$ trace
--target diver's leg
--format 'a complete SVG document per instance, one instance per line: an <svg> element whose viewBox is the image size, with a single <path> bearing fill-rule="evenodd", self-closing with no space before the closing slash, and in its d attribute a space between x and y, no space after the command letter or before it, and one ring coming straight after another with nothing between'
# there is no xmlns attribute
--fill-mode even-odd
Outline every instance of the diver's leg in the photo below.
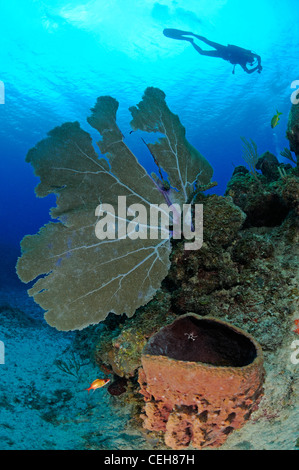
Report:
<svg viewBox="0 0 299 470"><path fill-rule="evenodd" d="M205 37L194 34L192 35L206 44L218 50L226 49L226 46L224 46L218 43L211 41L206 38Z"/></svg>
<svg viewBox="0 0 299 470"><path fill-rule="evenodd" d="M206 44L216 49L217 50L221 50L226 49L226 46L224 46L218 43L211 41L204 37L199 35L194 34L194 33L177 29L167 28L163 30L163 34L167 37L174 39L183 40L190 40L190 38L184 36L192 36L202 41Z"/></svg>
<svg viewBox="0 0 299 470"><path fill-rule="evenodd" d="M190 42L197 52L202 55L207 56L214 57L223 58L223 54L218 50L206 51L202 49L196 44L192 41L194 40L190 40Z"/></svg>
<svg viewBox="0 0 299 470"><path fill-rule="evenodd" d="M174 39L184 40L189 41L196 50L202 55L214 57L225 58L224 56L226 51L227 47L211 41L202 36L196 35L194 33L180 30L176 29L164 29L163 34L167 37ZM193 36L201 40L212 47L216 49L215 51L205 51L198 46L194 43L194 39L189 37L185 37L186 35Z"/></svg>

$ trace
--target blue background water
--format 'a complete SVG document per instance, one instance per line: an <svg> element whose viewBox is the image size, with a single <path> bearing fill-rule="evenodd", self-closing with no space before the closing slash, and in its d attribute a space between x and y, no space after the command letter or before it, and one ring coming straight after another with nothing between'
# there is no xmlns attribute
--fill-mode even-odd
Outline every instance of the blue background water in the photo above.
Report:
<svg viewBox="0 0 299 470"><path fill-rule="evenodd" d="M1 3L0 22L1 37L0 60L1 79L5 84L5 104L0 106L1 183L0 187L1 207L1 263L0 282L5 283L16 282L14 268L21 238L28 233L35 233L49 218L48 211L54 202L54 198L36 199L34 192L37 180L30 165L25 162L26 153L54 127L68 121L78 120L84 129L91 131L86 120L98 96L109 94L120 102L118 122L125 136L127 144L147 167L151 169L144 157L144 146L136 134L129 134L131 116L127 108L139 102L146 87L153 86L163 89L170 109L178 115L186 129L188 139L213 165L218 186L213 192L223 193L235 165L243 164L241 135L256 141L259 153L269 150L277 154L288 144L285 138L287 119L290 108L291 83L299 77L298 63L299 13L298 0L186 0L182 1L162 0L156 2L148 0L79 0L71 1L12 0ZM177 28L194 32L222 44L233 44L256 51L262 57L263 73L248 75L238 66L232 75L232 65L220 59L200 56L188 42L168 39L162 33L164 28ZM272 131L270 122L277 109L283 113L279 125Z"/></svg>

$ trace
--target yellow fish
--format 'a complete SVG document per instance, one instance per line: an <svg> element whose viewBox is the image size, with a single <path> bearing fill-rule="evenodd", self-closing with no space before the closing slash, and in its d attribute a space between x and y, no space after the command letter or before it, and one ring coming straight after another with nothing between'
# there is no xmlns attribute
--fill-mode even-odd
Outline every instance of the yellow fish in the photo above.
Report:
<svg viewBox="0 0 299 470"><path fill-rule="evenodd" d="M284 113L281 113L277 111L277 114L273 116L272 120L271 121L271 126L272 128L276 127L276 126L278 123L280 119L279 116L283 114Z"/></svg>
<svg viewBox="0 0 299 470"><path fill-rule="evenodd" d="M102 387L107 384L110 380L111 379L96 379L90 386L89 388L85 389L86 390L87 390L89 394L90 389L95 391L95 390Z"/></svg>

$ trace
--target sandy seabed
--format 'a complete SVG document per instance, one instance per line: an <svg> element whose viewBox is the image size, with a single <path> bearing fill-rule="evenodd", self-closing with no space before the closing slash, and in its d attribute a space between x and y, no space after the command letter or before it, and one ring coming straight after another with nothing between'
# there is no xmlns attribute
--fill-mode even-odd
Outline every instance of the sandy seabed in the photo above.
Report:
<svg viewBox="0 0 299 470"><path fill-rule="evenodd" d="M48 326L43 319L43 312L27 294L25 290L0 290L0 339L5 344L5 364L0 364L0 450L23 450L122 449L142 448L143 438L127 429L127 424L130 418L130 408L117 407L117 399L109 394L105 388L89 393L84 390L97 378L104 375L91 361L81 367L77 378L65 373L57 367L56 361L64 357L64 353L70 346L74 337L74 333L62 333Z"/></svg>

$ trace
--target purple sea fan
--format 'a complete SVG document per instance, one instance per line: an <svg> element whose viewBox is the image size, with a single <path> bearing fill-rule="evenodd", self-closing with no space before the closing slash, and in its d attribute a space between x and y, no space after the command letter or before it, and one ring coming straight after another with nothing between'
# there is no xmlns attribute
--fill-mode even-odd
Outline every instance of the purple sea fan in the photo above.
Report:
<svg viewBox="0 0 299 470"><path fill-rule="evenodd" d="M90 135L81 128L78 122L66 123L50 131L47 137L29 151L26 160L32 164L40 182L36 189L37 196L44 197L51 193L56 194L56 207L52 208L51 215L58 222L49 222L35 235L28 235L22 241L22 256L18 259L17 272L21 280L27 282L39 278L28 292L46 312L45 317L48 323L60 330L70 330L81 329L104 320L109 313L133 315L136 309L151 299L167 274L170 265L169 256L171 247L169 239L132 238L98 240L95 233L96 220L95 211L101 202L116 208L120 196L125 197L130 205L142 204L148 212L153 204L159 205L168 200L181 205L187 202L197 182L204 185L209 183L213 172L211 167L204 157L186 141L184 128L178 119L167 107L164 92L155 88L147 88L139 105L130 109L133 116L132 127L150 132L159 132L165 135L154 144L147 144L168 178L171 189L166 194L146 171L124 142L124 136L116 124L117 100L106 95L99 98L87 122L103 136L98 144L102 157L95 152ZM125 220L117 219L115 225L131 221L126 215Z"/></svg>

